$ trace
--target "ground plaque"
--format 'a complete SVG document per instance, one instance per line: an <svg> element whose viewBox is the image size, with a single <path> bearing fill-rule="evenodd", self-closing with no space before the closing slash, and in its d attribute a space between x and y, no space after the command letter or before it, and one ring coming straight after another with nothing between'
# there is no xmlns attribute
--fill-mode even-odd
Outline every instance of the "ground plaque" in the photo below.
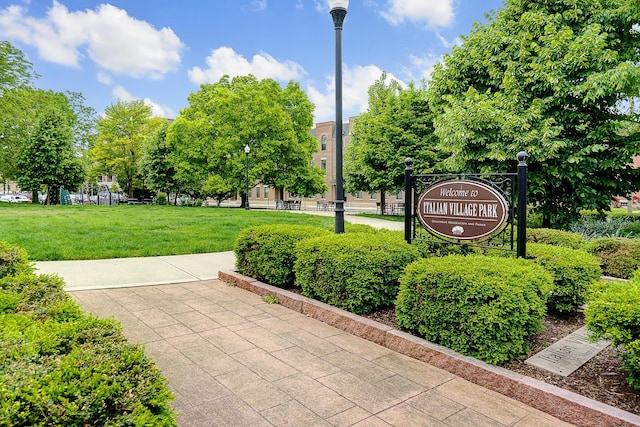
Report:
<svg viewBox="0 0 640 427"><path fill-rule="evenodd" d="M589 333L584 326L571 334L548 347L526 360L525 363L544 369L556 374L564 376L568 376L577 369L610 344L607 340L599 340L595 342L590 341L588 337Z"/></svg>

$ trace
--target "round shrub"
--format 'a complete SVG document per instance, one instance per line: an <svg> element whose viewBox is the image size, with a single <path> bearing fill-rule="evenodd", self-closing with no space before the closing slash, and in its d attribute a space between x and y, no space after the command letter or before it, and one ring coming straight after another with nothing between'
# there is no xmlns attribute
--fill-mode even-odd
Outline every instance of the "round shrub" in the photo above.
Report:
<svg viewBox="0 0 640 427"><path fill-rule="evenodd" d="M364 234L360 233L330 234L330 235L302 241L296 246L297 258L295 265L296 284L302 288L304 295L358 314L371 312L392 305L398 293L398 279L406 265L419 258L417 249L403 241L398 235L391 233Z"/></svg>
<svg viewBox="0 0 640 427"><path fill-rule="evenodd" d="M598 258L604 275L621 278L629 278L632 272L636 270L640 267L640 239L618 238L599 238L591 241L586 245L584 249Z"/></svg>
<svg viewBox="0 0 640 427"><path fill-rule="evenodd" d="M166 192L159 192L156 197L156 199L155 201L157 205L167 205L168 203L168 197Z"/></svg>
<svg viewBox="0 0 640 427"><path fill-rule="evenodd" d="M584 304L591 286L594 282L598 281L601 275L601 270L598 258L582 250L574 249L543 244L532 243L527 246L527 256L542 266L554 276L554 287L548 301L548 307L553 311L560 313L568 313Z"/></svg>
<svg viewBox="0 0 640 427"><path fill-rule="evenodd" d="M610 340L614 346L624 346L622 358L623 362L623 369L627 371L629 375L627 381L633 388L640 389L640 275L637 271L630 281L611 281L606 283L596 291L589 299L585 313L585 322L589 330L593 332L596 337L602 337Z"/></svg>
<svg viewBox="0 0 640 427"><path fill-rule="evenodd" d="M33 267L28 258L27 252L22 248L8 243L4 241L0 241L0 278L7 276L33 272Z"/></svg>
<svg viewBox="0 0 640 427"><path fill-rule="evenodd" d="M540 243L575 249L580 249L586 243L581 234L567 231L544 228L537 228L533 229L527 229L527 242Z"/></svg>
<svg viewBox="0 0 640 427"><path fill-rule="evenodd" d="M400 289L396 304L396 314L399 326L423 337L428 340L489 363L498 364L513 360L529 351L528 337L540 331L546 310L546 299L553 285L553 279L545 269L529 260L512 258L499 258L476 255L465 256L451 255L441 258L428 258L417 261L409 265L400 279Z"/></svg>
<svg viewBox="0 0 640 427"><path fill-rule="evenodd" d="M309 226L277 224L252 227L241 230L234 244L234 250L236 257L236 268L239 273L265 282L277 287L285 287L294 285L294 273L293 268L296 255L295 250L296 243L303 239L330 234L327 230Z"/></svg>

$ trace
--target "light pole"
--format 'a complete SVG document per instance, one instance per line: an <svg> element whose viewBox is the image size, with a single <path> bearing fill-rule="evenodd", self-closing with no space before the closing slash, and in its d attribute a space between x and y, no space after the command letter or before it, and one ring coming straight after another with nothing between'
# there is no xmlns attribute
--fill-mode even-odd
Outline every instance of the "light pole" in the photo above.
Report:
<svg viewBox="0 0 640 427"><path fill-rule="evenodd" d="M249 210L250 209L249 204L249 172L248 157L250 150L249 144L245 144L244 150L245 154L246 176L246 183L245 204L245 210Z"/></svg>
<svg viewBox="0 0 640 427"><path fill-rule="evenodd" d="M349 0L329 0L330 12L334 23L335 35L335 70L336 138L336 190L335 213L335 234L344 233L344 218L343 163L342 106L342 43L341 39L343 22L346 16Z"/></svg>

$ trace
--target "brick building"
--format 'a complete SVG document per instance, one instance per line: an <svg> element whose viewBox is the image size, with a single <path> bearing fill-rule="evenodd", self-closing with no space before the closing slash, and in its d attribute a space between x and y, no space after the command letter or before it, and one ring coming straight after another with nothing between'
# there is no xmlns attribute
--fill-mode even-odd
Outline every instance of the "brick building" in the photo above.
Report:
<svg viewBox="0 0 640 427"><path fill-rule="evenodd" d="M312 162L325 171L325 182L328 188L327 192L306 198L301 198L285 191L283 197L285 201L296 201L304 209L308 210L312 209L331 210L336 199L336 121L320 122L312 129L311 133L316 139L318 146L317 152L313 156ZM375 212L379 209L378 205L380 200L379 193L367 193L359 192L355 194L347 194L345 201L345 210L354 210ZM257 185L250 190L250 204L272 207L279 206L274 189L261 185ZM392 208L386 209L390 213L401 213L399 208L403 206L403 192L386 196L386 204ZM343 123L343 149L350 143L350 134L354 121L358 117L351 117L348 121Z"/></svg>

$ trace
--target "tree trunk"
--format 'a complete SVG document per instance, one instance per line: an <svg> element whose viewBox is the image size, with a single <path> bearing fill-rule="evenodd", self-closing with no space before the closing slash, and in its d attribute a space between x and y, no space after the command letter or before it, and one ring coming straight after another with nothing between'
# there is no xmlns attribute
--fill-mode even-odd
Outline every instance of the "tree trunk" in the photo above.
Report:
<svg viewBox="0 0 640 427"><path fill-rule="evenodd" d="M381 214L384 215L385 215L385 203L386 205L385 198L385 191L384 189L380 191L381 197L381 205L380 203L381 209Z"/></svg>

